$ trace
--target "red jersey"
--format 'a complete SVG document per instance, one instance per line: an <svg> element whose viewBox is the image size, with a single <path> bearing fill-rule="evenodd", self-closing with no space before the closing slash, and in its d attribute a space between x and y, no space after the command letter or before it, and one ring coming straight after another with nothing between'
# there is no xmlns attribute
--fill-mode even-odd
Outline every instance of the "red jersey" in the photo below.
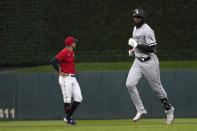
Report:
<svg viewBox="0 0 197 131"><path fill-rule="evenodd" d="M58 59L60 64L61 72L72 74L75 74L76 70L75 72L74 61L74 51L70 51L66 48L65 48L57 54L56 57Z"/></svg>

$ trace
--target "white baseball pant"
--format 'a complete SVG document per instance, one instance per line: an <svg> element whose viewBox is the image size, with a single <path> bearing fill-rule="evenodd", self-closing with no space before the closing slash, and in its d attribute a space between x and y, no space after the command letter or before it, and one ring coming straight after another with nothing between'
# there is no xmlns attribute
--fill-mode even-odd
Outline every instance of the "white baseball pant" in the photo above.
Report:
<svg viewBox="0 0 197 131"><path fill-rule="evenodd" d="M80 87L75 77L68 76L64 77L60 75L59 78L59 83L62 90L63 99L64 103L71 103L72 96L74 99L74 101L82 103L81 102L83 98L82 97L82 96Z"/></svg>

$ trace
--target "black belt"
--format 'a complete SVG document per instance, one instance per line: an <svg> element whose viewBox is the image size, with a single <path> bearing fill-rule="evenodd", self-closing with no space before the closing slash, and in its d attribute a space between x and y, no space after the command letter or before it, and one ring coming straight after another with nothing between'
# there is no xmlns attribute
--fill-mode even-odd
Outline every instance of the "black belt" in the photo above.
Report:
<svg viewBox="0 0 197 131"><path fill-rule="evenodd" d="M61 72L63 77L64 76L76 77L76 74L67 73L65 72Z"/></svg>
<svg viewBox="0 0 197 131"><path fill-rule="evenodd" d="M145 62L151 59L150 57L135 57L142 62Z"/></svg>
<svg viewBox="0 0 197 131"><path fill-rule="evenodd" d="M76 74L69 74L69 76L74 77L76 77Z"/></svg>

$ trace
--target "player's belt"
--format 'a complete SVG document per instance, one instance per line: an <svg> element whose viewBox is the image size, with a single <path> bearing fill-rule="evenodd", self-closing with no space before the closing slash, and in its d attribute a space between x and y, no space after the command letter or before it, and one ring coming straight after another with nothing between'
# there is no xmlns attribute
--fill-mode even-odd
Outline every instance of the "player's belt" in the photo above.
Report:
<svg viewBox="0 0 197 131"><path fill-rule="evenodd" d="M67 76L76 77L76 74L74 74L66 73L62 72L64 76Z"/></svg>
<svg viewBox="0 0 197 131"><path fill-rule="evenodd" d="M151 59L150 57L135 57L142 62L145 62Z"/></svg>
<svg viewBox="0 0 197 131"><path fill-rule="evenodd" d="M75 74L68 74L69 76L74 77L77 75Z"/></svg>

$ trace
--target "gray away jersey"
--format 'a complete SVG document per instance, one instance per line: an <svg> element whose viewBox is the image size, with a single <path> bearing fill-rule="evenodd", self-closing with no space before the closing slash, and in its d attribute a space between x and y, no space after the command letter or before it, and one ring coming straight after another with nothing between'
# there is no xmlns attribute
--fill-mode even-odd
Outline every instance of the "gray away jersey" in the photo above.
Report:
<svg viewBox="0 0 197 131"><path fill-rule="evenodd" d="M148 24L145 23L139 28L134 27L133 33L133 37L136 41L138 44L142 44L152 46L150 45L154 45L158 44L156 43L154 31L152 30ZM142 50L138 48L134 48L136 58L137 57L145 57L152 56L150 55L154 53L150 53Z"/></svg>

